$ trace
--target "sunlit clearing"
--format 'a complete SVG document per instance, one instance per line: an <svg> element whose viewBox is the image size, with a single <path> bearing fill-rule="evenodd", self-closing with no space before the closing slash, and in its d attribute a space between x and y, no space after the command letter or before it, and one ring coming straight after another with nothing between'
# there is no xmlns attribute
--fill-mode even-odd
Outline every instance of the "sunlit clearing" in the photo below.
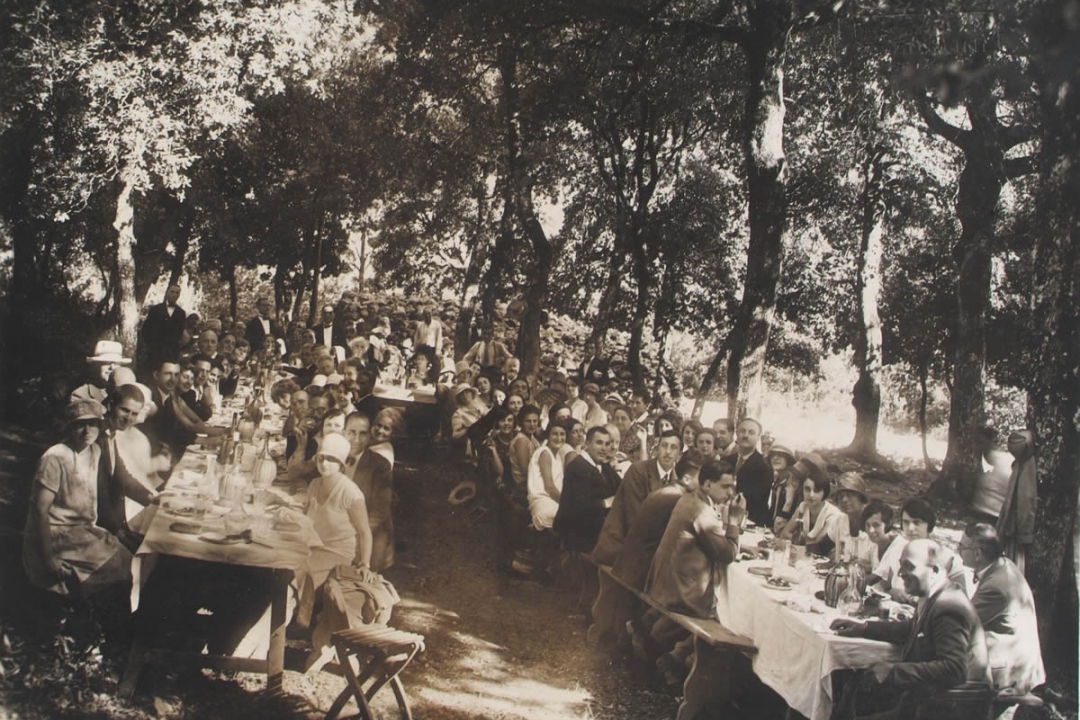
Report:
<svg viewBox="0 0 1080 720"><path fill-rule="evenodd" d="M592 695L581 689L568 690L529 680L510 680L496 683L476 681L463 683L457 692L430 688L418 689L412 692L436 706L471 712L479 717L494 718L502 717L535 720L585 718L592 716L589 704Z"/></svg>

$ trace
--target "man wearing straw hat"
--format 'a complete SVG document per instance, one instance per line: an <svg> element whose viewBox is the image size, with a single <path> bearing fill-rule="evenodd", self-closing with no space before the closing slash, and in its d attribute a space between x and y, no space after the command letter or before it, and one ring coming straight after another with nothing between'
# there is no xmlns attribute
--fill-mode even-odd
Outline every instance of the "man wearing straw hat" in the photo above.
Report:
<svg viewBox="0 0 1080 720"><path fill-rule="evenodd" d="M86 383L76 388L71 394L69 399L73 402L79 400L93 400L103 404L107 396L107 384L113 372L118 366L130 364L132 360L123 356L123 347L121 343L107 340L99 340L95 346L94 355L86 358L88 366L86 374Z"/></svg>

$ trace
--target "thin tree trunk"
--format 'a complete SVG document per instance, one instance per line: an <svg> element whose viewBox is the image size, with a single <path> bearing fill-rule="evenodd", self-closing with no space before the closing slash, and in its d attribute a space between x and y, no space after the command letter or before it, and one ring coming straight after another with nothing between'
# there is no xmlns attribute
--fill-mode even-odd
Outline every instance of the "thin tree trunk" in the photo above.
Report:
<svg viewBox="0 0 1080 720"><path fill-rule="evenodd" d="M230 315L234 320L237 318L238 304L237 271L236 265L232 264L229 269L228 276ZM229 332L229 329L223 329L224 332Z"/></svg>
<svg viewBox="0 0 1080 720"><path fill-rule="evenodd" d="M186 259L190 244L190 234L186 232L181 234L177 240L175 254L171 267L168 285L171 286L179 283L182 276ZM233 317L236 318L236 312L234 307L233 312Z"/></svg>
<svg viewBox="0 0 1080 720"><path fill-rule="evenodd" d="M472 239L472 249L463 279L459 314L454 329L454 361L460 360L471 346L470 330L479 294L479 285L488 254L488 243L484 234L489 211L489 206L486 189L483 183L477 183L475 190L477 206L477 216Z"/></svg>
<svg viewBox="0 0 1080 720"><path fill-rule="evenodd" d="M928 451L928 434L929 430L927 418L928 402L928 386L929 366L928 362L923 362L918 369L920 389L920 400L918 417L919 422L921 446L925 470L929 473L936 472Z"/></svg>
<svg viewBox="0 0 1080 720"><path fill-rule="evenodd" d="M367 245L366 230L361 232L360 247L359 277L358 288L360 292L363 292L365 283L367 264Z"/></svg>
<svg viewBox="0 0 1080 720"><path fill-rule="evenodd" d="M517 356L521 362L521 375L536 376L539 370L541 350L540 341L540 331L548 300L550 277L554 262L554 251L531 207L526 212L531 216L522 220L537 256L530 283L527 287L523 297L525 308L521 321L517 345Z"/></svg>
<svg viewBox="0 0 1080 720"><path fill-rule="evenodd" d="M783 141L785 108L783 91L784 59L790 20L788 2L773 1L754 5L750 12L751 30L750 39L743 43L750 78L743 132L743 143L748 182L750 238L747 253L747 267L741 303L727 343L728 350L727 377L728 417L734 420L744 416L760 414L766 354L782 268L787 202Z"/></svg>
<svg viewBox="0 0 1080 720"><path fill-rule="evenodd" d="M116 242L115 275L117 279L115 290L118 313L116 330L118 339L123 345L128 356L133 357L136 349L137 330L139 318L139 310L136 302L134 282L135 278L134 251L136 240L134 233L134 209L132 201L132 193L134 189L134 180L127 171L121 171L120 178L121 189L117 197L115 218L113 226L117 233Z"/></svg>
<svg viewBox="0 0 1080 720"><path fill-rule="evenodd" d="M589 339L601 342L605 340L607 332L612 326L616 309L621 299L623 269L625 262L625 243L620 240L623 230L620 226L616 232L609 260L607 277L600 296L597 313L594 320Z"/></svg>
<svg viewBox="0 0 1080 720"><path fill-rule="evenodd" d="M322 259L323 233L322 221L320 218L319 225L315 232L315 245L314 262L312 270L312 277L311 288L307 326L310 327L314 325L318 309L320 293L320 283L322 268Z"/></svg>
<svg viewBox="0 0 1080 720"><path fill-rule="evenodd" d="M856 424L855 435L847 451L865 460L877 457L877 437L881 404L881 392L879 379L882 363L882 331L878 308L882 282L881 271L883 248L882 240L887 209L885 193L886 173L891 164L886 160L883 149L873 148L864 168L865 184L861 202L862 209L860 246L856 295L861 326L856 347L856 365L859 371L859 377L853 389L852 403L856 411Z"/></svg>
<svg viewBox="0 0 1080 720"><path fill-rule="evenodd" d="M654 270L648 263L648 258L643 245L645 239L640 236L634 248L633 257L637 288L634 313L631 324L627 355L627 367L633 376L634 388L640 388L644 386L644 375L641 359L645 325L650 309L651 290L650 275Z"/></svg>

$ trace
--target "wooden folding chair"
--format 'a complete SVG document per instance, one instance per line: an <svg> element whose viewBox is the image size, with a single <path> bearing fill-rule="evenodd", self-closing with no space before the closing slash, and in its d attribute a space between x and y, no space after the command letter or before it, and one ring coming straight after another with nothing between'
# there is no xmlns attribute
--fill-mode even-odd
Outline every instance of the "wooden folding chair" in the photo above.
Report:
<svg viewBox="0 0 1080 720"><path fill-rule="evenodd" d="M332 642L336 650L339 663L346 679L346 686L331 706L325 720L335 720L352 696L356 699L360 716L364 720L374 720L369 704L378 691L389 684L394 694L403 720L412 720L412 716L399 674L424 647L424 639L422 635L397 630L384 625L373 625L336 632L332 637ZM353 669L352 658L367 654L369 658L366 665L359 665L359 673ZM366 690L362 686L370 680L370 684Z"/></svg>

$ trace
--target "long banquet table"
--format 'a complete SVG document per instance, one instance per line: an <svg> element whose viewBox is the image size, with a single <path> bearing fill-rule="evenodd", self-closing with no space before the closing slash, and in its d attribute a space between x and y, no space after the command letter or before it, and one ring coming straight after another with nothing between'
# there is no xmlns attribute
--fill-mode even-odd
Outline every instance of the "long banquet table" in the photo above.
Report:
<svg viewBox="0 0 1080 720"><path fill-rule="evenodd" d="M204 518L195 520L176 509L203 497L204 506L211 503L214 490L208 493L200 485L212 452L199 445L192 445L175 467L158 504L147 507L140 519L140 527L145 537L133 560L132 610L138 610L142 591L160 558L170 556L229 566L267 569L274 573L272 596L269 600L269 639L264 659L255 657L178 653L148 647L148 627L138 629L120 687L121 696L131 696L142 666L148 662L167 663L184 661L204 667L266 673L268 691L280 691L283 674L287 594L292 574L306 562L312 546L320 543L308 519L299 510L286 507L300 504L277 487L268 490L279 498L282 508L265 521L265 529L256 536L257 542L213 542L225 534L225 506L212 505ZM280 435L280 417L267 417L255 437L255 443L246 445L245 453L256 453L261 437ZM222 424L238 407L234 401L226 405L210 422L214 425ZM269 513L263 507L244 505L249 517ZM198 533L177 531L184 524L201 526Z"/></svg>
<svg viewBox="0 0 1080 720"><path fill-rule="evenodd" d="M811 720L828 720L832 711L833 691L831 676L834 670L866 668L878 661L896 661L899 656L898 648L888 643L860 638L840 637L828 628L832 620L842 616L839 611L812 597L812 593L824 589L824 579L816 575L811 576L805 589L796 585L787 591L775 590L766 583L766 577L750 573L752 568L769 568L769 560L736 561L727 567L725 581L717 592L717 618L729 631L749 637L758 649L751 662L755 674L786 701L789 707ZM764 535L752 531L742 535L741 546L747 549L755 548Z"/></svg>

